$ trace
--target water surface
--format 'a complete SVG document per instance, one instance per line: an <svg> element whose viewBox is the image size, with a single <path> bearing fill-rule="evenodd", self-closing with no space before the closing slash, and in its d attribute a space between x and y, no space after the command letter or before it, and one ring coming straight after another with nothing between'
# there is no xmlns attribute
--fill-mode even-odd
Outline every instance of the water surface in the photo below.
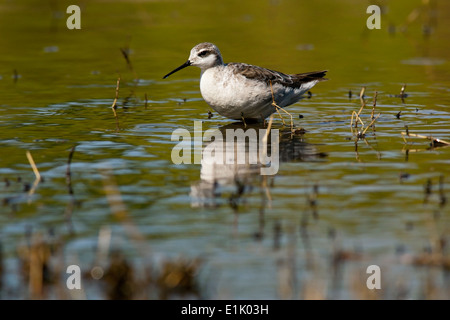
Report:
<svg viewBox="0 0 450 320"><path fill-rule="evenodd" d="M450 46L449 3L445 1L383 1L382 29L367 30L366 3L354 0L301 2L295 1L81 1L82 30L68 30L65 24L68 1L41 1L0 2L0 100L0 232L3 255L1 298L31 298L20 252L40 234L48 241L58 241L62 248L51 262L52 270L63 280L65 265L78 264L87 274L99 261L99 234L112 234L107 256L111 258L111 250L119 250L139 274L144 266L160 266L166 261L200 258L197 277L202 298L261 299L363 299L368 298L449 299L448 259L450 147L430 147L430 140L411 137L406 145L400 132L424 135L450 141ZM202 121L203 130L225 128L234 122L214 113L200 97L198 68L188 68L163 81L162 76L186 60L193 45L206 40L219 46L226 62L246 62L289 73L328 69L328 80L311 89L312 95L289 107L296 127L307 131L290 139L282 136L280 169L275 176L243 175L215 186L202 181L201 164L173 164L170 153L177 142L171 140L172 132L179 127L194 131L194 121ZM364 87L366 106L360 114L363 121L370 124L373 101L377 92L375 115L382 113L359 142L350 128L351 115L362 107L358 92ZM375 292L366 288L367 266L375 264L382 269L382 289ZM109 298L88 275L83 298ZM33 190L35 177L25 152L30 152L43 179ZM72 297L64 287L63 294L48 289L40 298ZM116 122L112 108L119 76L120 84ZM282 122L275 116L273 127L282 130ZM70 167L70 181L67 177L68 159L74 146ZM119 49L128 51L131 68ZM399 97L400 89L406 84L406 98ZM158 298L157 289L143 297ZM197 191L205 192L199 199Z"/></svg>

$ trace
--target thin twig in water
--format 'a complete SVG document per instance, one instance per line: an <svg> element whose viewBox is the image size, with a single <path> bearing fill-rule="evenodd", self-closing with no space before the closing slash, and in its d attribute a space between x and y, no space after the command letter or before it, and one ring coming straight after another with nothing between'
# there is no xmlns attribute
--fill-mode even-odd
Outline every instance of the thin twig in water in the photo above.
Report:
<svg viewBox="0 0 450 320"><path fill-rule="evenodd" d="M120 78L120 76L117 81L115 93L115 98L111 107L113 111L115 117L116 123L116 131L118 131L120 130L118 117L116 112L118 96L119 96Z"/></svg>
<svg viewBox="0 0 450 320"><path fill-rule="evenodd" d="M145 109L147 109L148 103L147 93L145 93Z"/></svg>
<svg viewBox="0 0 450 320"><path fill-rule="evenodd" d="M405 135L409 137L409 129L407 125L405 125L405 128L406 132L402 132L401 135L402 133L402 137L403 139L405 144L409 143L408 142L405 138Z"/></svg>
<svg viewBox="0 0 450 320"><path fill-rule="evenodd" d="M117 102L119 93L120 81L120 75L117 81L115 93L115 98L111 107L112 108L114 109L117 108Z"/></svg>
<svg viewBox="0 0 450 320"><path fill-rule="evenodd" d="M73 195L73 191L71 181L71 171L70 167L72 160L73 156L76 146L73 146L70 151L67 163L66 176L66 182L68 189L69 194L72 195Z"/></svg>
<svg viewBox="0 0 450 320"><path fill-rule="evenodd" d="M73 146L70 151L67 163L66 176L66 183L68 190L68 192L71 198L66 207L65 212L65 217L68 223L70 232L73 234L74 232L73 223L72 225L71 219L73 211L73 209L76 203L72 186L71 173L71 164L73 156L76 146Z"/></svg>
<svg viewBox="0 0 450 320"><path fill-rule="evenodd" d="M376 91L374 96L373 105L371 116L372 121L374 118L374 114L377 101L377 98L378 92Z"/></svg>

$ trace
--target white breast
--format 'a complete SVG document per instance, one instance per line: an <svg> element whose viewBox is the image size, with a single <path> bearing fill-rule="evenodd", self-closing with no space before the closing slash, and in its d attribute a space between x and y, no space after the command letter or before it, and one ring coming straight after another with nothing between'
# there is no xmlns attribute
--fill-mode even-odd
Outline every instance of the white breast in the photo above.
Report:
<svg viewBox="0 0 450 320"><path fill-rule="evenodd" d="M224 66L217 66L206 70L201 74L200 87L201 93L205 101L218 113L229 118L236 119L241 119L242 112L246 118L260 118L261 113L265 117L267 117L266 111L270 94L265 83L259 83L255 81L249 80L242 76L234 74Z"/></svg>

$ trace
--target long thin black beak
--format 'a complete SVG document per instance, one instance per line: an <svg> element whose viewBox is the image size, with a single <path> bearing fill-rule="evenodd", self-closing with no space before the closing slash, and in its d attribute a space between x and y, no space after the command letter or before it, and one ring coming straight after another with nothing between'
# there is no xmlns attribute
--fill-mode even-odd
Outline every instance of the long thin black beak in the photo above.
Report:
<svg viewBox="0 0 450 320"><path fill-rule="evenodd" d="M189 60L182 65L172 71L163 77L163 79L167 78L169 76L174 73L191 65L191 64Z"/></svg>

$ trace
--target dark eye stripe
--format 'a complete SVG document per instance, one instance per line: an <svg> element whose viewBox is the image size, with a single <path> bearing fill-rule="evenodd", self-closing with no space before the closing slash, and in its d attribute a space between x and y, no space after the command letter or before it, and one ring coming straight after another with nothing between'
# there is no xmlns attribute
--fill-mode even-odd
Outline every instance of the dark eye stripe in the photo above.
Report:
<svg viewBox="0 0 450 320"><path fill-rule="evenodd" d="M210 52L206 50L202 51L197 55L200 57L204 57L210 54Z"/></svg>

